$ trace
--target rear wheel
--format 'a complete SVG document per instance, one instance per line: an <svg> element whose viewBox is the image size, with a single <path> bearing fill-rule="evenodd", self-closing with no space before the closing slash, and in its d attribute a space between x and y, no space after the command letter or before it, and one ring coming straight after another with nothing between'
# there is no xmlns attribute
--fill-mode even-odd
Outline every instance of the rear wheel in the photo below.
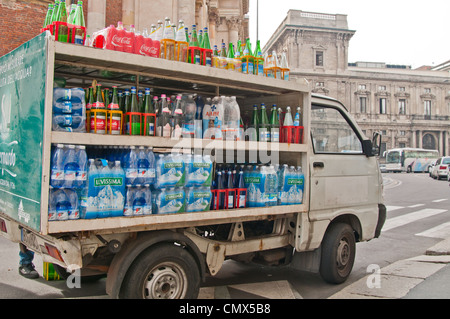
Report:
<svg viewBox="0 0 450 319"><path fill-rule="evenodd" d="M171 244L162 244L150 248L139 256L134 262L128 271L124 281L121 297L135 299L195 299L198 295L200 284L200 274L198 265L192 256L185 248Z"/></svg>
<svg viewBox="0 0 450 319"><path fill-rule="evenodd" d="M349 276L352 270L356 253L356 247L355 236L352 228L348 224L340 223L332 224L326 233L323 240L322 247L322 251L320 267L320 272L321 276L327 283L338 284L345 282Z"/></svg>

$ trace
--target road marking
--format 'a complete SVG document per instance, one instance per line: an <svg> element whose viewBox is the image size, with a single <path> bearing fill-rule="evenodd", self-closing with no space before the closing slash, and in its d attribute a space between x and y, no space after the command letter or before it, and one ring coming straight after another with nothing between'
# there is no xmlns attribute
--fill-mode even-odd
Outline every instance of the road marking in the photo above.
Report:
<svg viewBox="0 0 450 319"><path fill-rule="evenodd" d="M382 231L387 231L419 220L439 214L443 213L448 211L449 210L437 209L422 209L422 210L392 218L388 219L383 227Z"/></svg>
<svg viewBox="0 0 450 319"><path fill-rule="evenodd" d="M408 206L408 208L415 208L425 206L425 204L415 204L417 205Z"/></svg>
<svg viewBox="0 0 450 319"><path fill-rule="evenodd" d="M450 222L448 222L427 230L420 233L414 234L417 236L445 239L449 237L450 237Z"/></svg>
<svg viewBox="0 0 450 319"><path fill-rule="evenodd" d="M432 201L433 203L437 203L449 200L447 199L440 199Z"/></svg>
<svg viewBox="0 0 450 319"><path fill-rule="evenodd" d="M405 207L395 206L388 206L386 207L388 212L391 212L399 209L403 209Z"/></svg>

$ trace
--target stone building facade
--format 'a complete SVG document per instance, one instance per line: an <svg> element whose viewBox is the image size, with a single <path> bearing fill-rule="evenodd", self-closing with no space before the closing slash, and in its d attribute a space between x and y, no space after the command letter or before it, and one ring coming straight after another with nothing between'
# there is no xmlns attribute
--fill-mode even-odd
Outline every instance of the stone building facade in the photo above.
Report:
<svg viewBox="0 0 450 319"><path fill-rule="evenodd" d="M296 10L290 10L285 18L263 49L264 52L276 51L279 56L283 52L287 53L292 78L307 78L313 92L335 98L344 103L369 138L376 131L381 131L383 135L384 150L399 147L415 147L440 150L441 155L450 155L450 85L449 60L434 68L421 68L413 71L410 66L365 62L348 63L349 43L356 31L348 29L347 15L315 13Z"/></svg>

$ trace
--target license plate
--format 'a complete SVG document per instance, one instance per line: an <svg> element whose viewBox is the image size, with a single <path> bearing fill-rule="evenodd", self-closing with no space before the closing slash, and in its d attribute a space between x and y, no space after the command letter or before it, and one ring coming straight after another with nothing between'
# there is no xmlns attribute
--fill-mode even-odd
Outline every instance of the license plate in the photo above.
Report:
<svg viewBox="0 0 450 319"><path fill-rule="evenodd" d="M24 245L28 248L32 250L39 251L39 246L37 238L37 236L33 233L27 230L22 228L21 231L21 240Z"/></svg>
<svg viewBox="0 0 450 319"><path fill-rule="evenodd" d="M0 231L5 232L3 233L7 233L6 222L5 220L1 219L0 220Z"/></svg>

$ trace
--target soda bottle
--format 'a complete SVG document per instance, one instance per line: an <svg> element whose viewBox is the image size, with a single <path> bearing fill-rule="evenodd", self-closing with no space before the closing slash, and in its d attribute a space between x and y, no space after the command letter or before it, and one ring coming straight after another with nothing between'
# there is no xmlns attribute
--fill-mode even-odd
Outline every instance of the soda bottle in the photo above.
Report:
<svg viewBox="0 0 450 319"><path fill-rule="evenodd" d="M254 54L255 59L254 72L256 74L259 76L264 76L264 59L260 45L260 40L257 40L256 48Z"/></svg>
<svg viewBox="0 0 450 319"><path fill-rule="evenodd" d="M227 186L226 186L228 193L228 204L227 208L230 209L234 208L235 191L234 187L232 171L230 169L227 173Z"/></svg>
<svg viewBox="0 0 450 319"><path fill-rule="evenodd" d="M150 94L150 90L151 89L147 88L145 89L144 108L143 115L142 119L143 133L146 136L154 136L155 132L155 115L149 116L149 114L155 114L155 112L154 103L152 103ZM155 97L156 99L157 101L157 97Z"/></svg>
<svg viewBox="0 0 450 319"><path fill-rule="evenodd" d="M287 106L286 110L286 114L284 120L284 122L283 126L292 126L294 125L292 117L291 110L290 106Z"/></svg>
<svg viewBox="0 0 450 319"><path fill-rule="evenodd" d="M174 32L170 18L166 17L165 19L162 36L161 43L161 58L164 59L170 60L174 60L175 48L175 36Z"/></svg>
<svg viewBox="0 0 450 319"><path fill-rule="evenodd" d="M258 141L259 135L259 125L258 110L258 106L255 104L253 107L253 112L251 121L249 125L248 131L249 141Z"/></svg>
<svg viewBox="0 0 450 319"><path fill-rule="evenodd" d="M261 114L259 126L259 141L262 142L269 142L270 140L270 126L266 110L265 105L264 103L261 103Z"/></svg>
<svg viewBox="0 0 450 319"><path fill-rule="evenodd" d="M199 31L198 29L198 38L199 46L202 47L201 44L202 46L203 40L203 32L201 28L200 29Z"/></svg>
<svg viewBox="0 0 450 319"><path fill-rule="evenodd" d="M75 148L77 149L76 154L77 159L78 169L76 172L74 187L80 189L82 189L86 187L87 179L88 160L85 148L87 148L83 145L80 145Z"/></svg>
<svg viewBox="0 0 450 319"><path fill-rule="evenodd" d="M63 144L57 144L57 146L53 153L51 163L51 174L50 185L55 188L59 188L63 186L65 178L64 177L64 159L65 153Z"/></svg>
<svg viewBox="0 0 450 319"><path fill-rule="evenodd" d="M220 209L224 209L225 201L225 193L223 192L217 192L212 205L212 209L216 210ZM216 173L215 184L215 189L219 190L223 190L224 189L222 173L221 171L217 171Z"/></svg>
<svg viewBox="0 0 450 319"><path fill-rule="evenodd" d="M161 136L168 138L170 138L172 134L173 127L172 118L172 112L170 108L170 104L167 99L165 94L161 95L161 104L160 108L162 113L161 117L161 121L160 123L161 127L160 132L161 130Z"/></svg>
<svg viewBox="0 0 450 319"><path fill-rule="evenodd" d="M131 91L131 97L130 110L131 114L128 117L129 124L128 125L130 130L129 134L132 135L141 135L141 119L139 107L136 94L136 88L132 86Z"/></svg>
<svg viewBox="0 0 450 319"><path fill-rule="evenodd" d="M67 19L69 24L73 24L74 19L77 5L73 3L72 3L70 7L69 14Z"/></svg>
<svg viewBox="0 0 450 319"><path fill-rule="evenodd" d="M188 96L183 105L183 112L182 117L183 115L182 124L182 136L185 138L194 138L195 130L194 123L196 115L197 110L197 106L194 100L192 95L188 95Z"/></svg>
<svg viewBox="0 0 450 319"><path fill-rule="evenodd" d="M67 23L67 12L66 7L65 0L60 0L60 3L58 9L57 16L55 21L66 23ZM68 25L60 25L58 31L58 39L56 39L60 42L68 42L69 30L67 26Z"/></svg>
<svg viewBox="0 0 450 319"><path fill-rule="evenodd" d="M179 138L182 136L183 116L182 103L182 99L181 95L177 95L174 106L173 114L172 123L173 128L171 136L173 138Z"/></svg>
<svg viewBox="0 0 450 319"><path fill-rule="evenodd" d="M129 114L126 114L132 111L131 110L131 101L130 92L127 88L125 91L123 102L121 106L121 111L123 112L123 116L124 122L122 126L123 135L124 134L129 135L130 131L129 120Z"/></svg>
<svg viewBox="0 0 450 319"><path fill-rule="evenodd" d="M286 81L289 81L290 77L290 71L287 60L286 54L283 51L282 55L280 68L283 75L282 74L282 79Z"/></svg>
<svg viewBox="0 0 450 319"><path fill-rule="evenodd" d="M297 127L300 126L300 120L301 108L299 107L297 107L297 109L294 119L293 125Z"/></svg>
<svg viewBox="0 0 450 319"><path fill-rule="evenodd" d="M238 175L235 179L235 189L239 189L237 194L236 195L236 200L235 207L238 208L245 208L246 206L246 191L241 189L245 189L244 178L244 171L241 169L238 174Z"/></svg>
<svg viewBox="0 0 450 319"><path fill-rule="evenodd" d="M118 111L120 110L118 93L118 89L116 86L112 86L113 90L111 102L108 104L107 108L109 112L108 113L107 130L108 134L115 135L120 135L121 133L121 117L119 113L112 113L112 111Z"/></svg>
<svg viewBox="0 0 450 319"><path fill-rule="evenodd" d="M214 45L213 51L212 62L212 66L215 68L219 68L219 54L217 45Z"/></svg>
<svg viewBox="0 0 450 319"><path fill-rule="evenodd" d="M96 92L97 92L95 101L91 107L90 130L91 133L104 134L106 133L106 110L103 98L102 89L101 84L97 84L97 88Z"/></svg>
<svg viewBox="0 0 450 319"><path fill-rule="evenodd" d="M243 51L243 56L241 57L242 63L242 73L249 74L253 74L254 72L254 60L253 53L251 49L251 45L250 40L251 39L247 38L245 47Z"/></svg>
<svg viewBox="0 0 450 319"><path fill-rule="evenodd" d="M270 142L279 142L280 140L280 130L278 116L277 110L277 106L274 104L272 107L270 123Z"/></svg>
<svg viewBox="0 0 450 319"><path fill-rule="evenodd" d="M75 145L68 145L67 150L65 153L64 160L64 186L67 188L71 188L73 187L76 180L76 174L78 170L79 172L79 167L78 163L75 149Z"/></svg>
<svg viewBox="0 0 450 319"><path fill-rule="evenodd" d="M219 68L223 69L227 69L228 67L227 52L226 48L225 43L222 42L222 45L220 53L219 62Z"/></svg>
<svg viewBox="0 0 450 319"><path fill-rule="evenodd" d="M52 15L50 20L49 23L50 24L51 24L56 21L57 21L58 13L60 2L59 0L55 0L55 2Z"/></svg>
<svg viewBox="0 0 450 319"><path fill-rule="evenodd" d="M85 27L85 20L83 10L83 1L79 0L74 14L73 24L76 26L81 27ZM85 34L84 30L80 28L76 28L75 33L75 44L84 45Z"/></svg>

